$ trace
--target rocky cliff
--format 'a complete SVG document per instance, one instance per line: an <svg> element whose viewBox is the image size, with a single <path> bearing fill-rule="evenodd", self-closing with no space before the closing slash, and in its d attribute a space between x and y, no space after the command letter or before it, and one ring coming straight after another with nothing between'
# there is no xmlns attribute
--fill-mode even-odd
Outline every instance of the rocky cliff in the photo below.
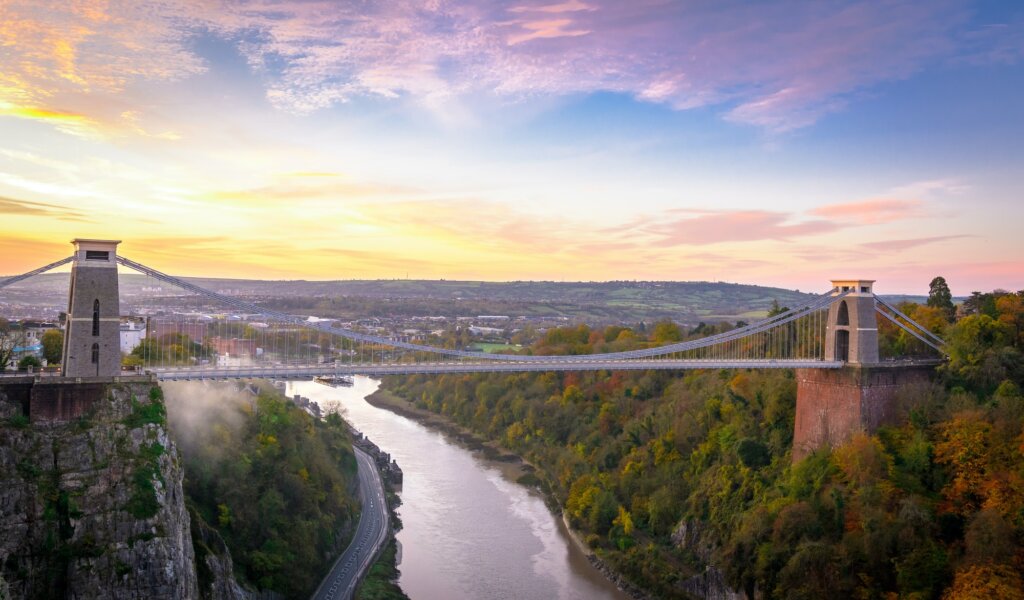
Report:
<svg viewBox="0 0 1024 600"><path fill-rule="evenodd" d="M693 597L708 600L747 600L747 595L741 591L735 591L729 587L722 572L712 564L716 543L704 525L698 521L682 520L672 535L672 541L676 546L689 552L705 566L705 571L679 582L680 587Z"/></svg>
<svg viewBox="0 0 1024 600"><path fill-rule="evenodd" d="M21 413L23 407L8 402L0 387L0 583L0 595L7 593L13 598L57 598L174 599L199 597L189 518L182 489L183 472L176 448L168 436L161 390L152 383L109 384L104 394L85 415L72 421L30 422Z"/></svg>

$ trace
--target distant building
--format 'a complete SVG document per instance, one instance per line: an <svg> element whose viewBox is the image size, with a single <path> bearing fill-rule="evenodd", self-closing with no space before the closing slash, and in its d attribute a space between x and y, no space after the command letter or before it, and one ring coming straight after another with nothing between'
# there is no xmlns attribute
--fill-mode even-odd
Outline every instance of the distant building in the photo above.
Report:
<svg viewBox="0 0 1024 600"><path fill-rule="evenodd" d="M229 338L213 337L209 339L209 346L220 355L225 355L237 358L242 356L252 358L257 355L257 349L255 340L242 338Z"/></svg>
<svg viewBox="0 0 1024 600"><path fill-rule="evenodd" d="M176 334L182 334L187 336L196 342L203 342L207 336L208 332L208 323L189 321L178 321L174 320L154 318L150 320L148 328L148 336L159 340L167 335Z"/></svg>
<svg viewBox="0 0 1024 600"><path fill-rule="evenodd" d="M60 329L56 323L40 321L23 321L17 325L20 336L12 349L12 355L6 366L0 364L0 368L15 369L20 361L27 356L34 356L44 364L43 356L42 337L45 332L51 329Z"/></svg>
<svg viewBox="0 0 1024 600"><path fill-rule="evenodd" d="M146 319L139 317L121 317L120 328L120 351L124 354L129 354L141 344L142 340L146 338L147 329Z"/></svg>

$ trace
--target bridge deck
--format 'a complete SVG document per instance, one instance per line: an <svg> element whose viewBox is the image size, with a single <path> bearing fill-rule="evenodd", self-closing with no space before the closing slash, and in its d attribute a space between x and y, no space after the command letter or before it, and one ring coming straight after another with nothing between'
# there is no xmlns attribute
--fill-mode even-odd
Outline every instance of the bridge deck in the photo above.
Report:
<svg viewBox="0 0 1024 600"><path fill-rule="evenodd" d="M321 375L357 375L380 376L386 375L497 372L591 371L602 370L669 370L747 368L769 369L808 368L830 369L842 367L843 363L836 361L804 360L741 360L731 361L709 360L582 360L576 361L560 361L551 363L535 362L464 361L424 363L370 364L294 366L284 365L269 367L200 367L156 368L150 371L162 380L272 378L284 379L293 378L308 378Z"/></svg>

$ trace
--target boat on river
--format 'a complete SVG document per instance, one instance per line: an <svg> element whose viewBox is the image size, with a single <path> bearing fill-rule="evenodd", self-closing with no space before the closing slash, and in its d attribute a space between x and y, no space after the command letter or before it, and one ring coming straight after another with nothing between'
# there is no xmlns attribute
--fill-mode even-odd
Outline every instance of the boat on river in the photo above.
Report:
<svg viewBox="0 0 1024 600"><path fill-rule="evenodd" d="M352 376L346 375L326 375L314 377L314 381L321 384L331 387L351 387L354 382Z"/></svg>

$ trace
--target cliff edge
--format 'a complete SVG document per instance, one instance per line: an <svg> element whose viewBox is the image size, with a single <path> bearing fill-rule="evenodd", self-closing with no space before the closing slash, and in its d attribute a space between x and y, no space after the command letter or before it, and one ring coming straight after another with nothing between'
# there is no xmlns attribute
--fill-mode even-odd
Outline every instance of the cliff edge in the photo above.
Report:
<svg viewBox="0 0 1024 600"><path fill-rule="evenodd" d="M0 589L12 598L70 598L157 599L195 598L199 596L189 517L182 488L183 471L175 445L168 436L161 389L152 382L109 383L86 413L72 420L29 421L20 403L10 401L0 385L0 583Z"/></svg>

